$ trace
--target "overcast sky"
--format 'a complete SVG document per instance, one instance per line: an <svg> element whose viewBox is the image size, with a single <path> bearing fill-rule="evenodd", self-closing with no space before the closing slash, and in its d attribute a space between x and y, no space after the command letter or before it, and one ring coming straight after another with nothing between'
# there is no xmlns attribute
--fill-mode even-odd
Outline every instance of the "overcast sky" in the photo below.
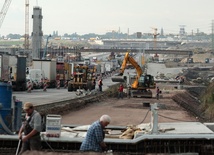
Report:
<svg viewBox="0 0 214 155"><path fill-rule="evenodd" d="M165 33L171 33L178 34L180 26L184 24L186 32L190 34L193 30L195 34L199 28L199 32L211 33L212 20L214 20L214 0L29 0L30 20L29 29L32 33L32 23L33 21L31 17L33 11L33 7L38 6L42 8L42 12L43 18L42 23L43 23L42 27L44 34L53 34L53 31L57 31L61 35L66 33L71 34L75 32L80 35L89 33L106 34L104 33L114 30L118 32L119 28L122 33L127 33L129 28L129 34L132 34L136 32L149 33L153 33L152 27L158 28L159 33L162 27ZM0 30L0 34L5 35L10 33L17 34L25 34L25 0L12 0L11 4L5 17L4 21ZM0 7L1 9L5 0L0 0Z"/></svg>

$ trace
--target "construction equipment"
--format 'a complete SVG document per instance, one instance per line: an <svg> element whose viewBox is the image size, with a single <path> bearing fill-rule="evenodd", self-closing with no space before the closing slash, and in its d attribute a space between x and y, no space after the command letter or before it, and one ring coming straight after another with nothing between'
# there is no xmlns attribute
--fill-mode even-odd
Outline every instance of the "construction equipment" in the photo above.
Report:
<svg viewBox="0 0 214 155"><path fill-rule="evenodd" d="M120 70L119 74L112 77L112 81L115 82L124 82L127 80L127 76L125 76L123 75L126 68L126 66L128 62L133 65L136 70L137 73L138 74L133 77L132 76L132 80L134 77L134 81L130 80L132 84L131 85L131 96L134 97L139 97L137 96L144 97L152 97L152 91L151 93L150 89L155 89L156 87L156 85L154 81L154 77L151 75L147 74L143 74L143 70L142 69L134 59L129 54L129 52L127 52L125 56L121 67Z"/></svg>
<svg viewBox="0 0 214 155"><path fill-rule="evenodd" d="M56 67L56 71L59 79L57 80L60 80L60 87L65 87L65 81L66 83L72 78L71 75L73 72L73 63L63 62L57 62Z"/></svg>
<svg viewBox="0 0 214 155"><path fill-rule="evenodd" d="M92 90L95 89L95 85L94 82L96 78L96 66L94 65L76 65L75 67L74 65L73 79L68 82L68 91L76 91L78 89Z"/></svg>
<svg viewBox="0 0 214 155"><path fill-rule="evenodd" d="M47 38L45 48L43 54L43 59L47 59L46 58L47 51L48 41L51 36L50 34Z"/></svg>
<svg viewBox="0 0 214 155"><path fill-rule="evenodd" d="M7 12L9 7L12 0L5 0L4 4L0 13L0 29L2 25L2 24Z"/></svg>

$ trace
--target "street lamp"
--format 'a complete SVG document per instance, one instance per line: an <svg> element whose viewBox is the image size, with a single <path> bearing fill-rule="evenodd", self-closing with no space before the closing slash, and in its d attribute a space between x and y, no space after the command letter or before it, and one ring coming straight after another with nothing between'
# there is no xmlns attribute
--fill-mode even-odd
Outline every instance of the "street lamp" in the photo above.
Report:
<svg viewBox="0 0 214 155"><path fill-rule="evenodd" d="M42 59L46 59L46 55L47 49L48 41L51 36L50 34L47 38L46 45L44 50Z"/></svg>

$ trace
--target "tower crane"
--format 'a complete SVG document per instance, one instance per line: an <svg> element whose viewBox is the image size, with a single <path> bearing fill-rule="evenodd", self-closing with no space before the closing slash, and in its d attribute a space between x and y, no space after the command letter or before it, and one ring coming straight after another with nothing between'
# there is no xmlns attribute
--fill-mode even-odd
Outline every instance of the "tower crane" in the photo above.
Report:
<svg viewBox="0 0 214 155"><path fill-rule="evenodd" d="M29 49L29 0L25 0L25 28L24 43L24 49L27 50Z"/></svg>
<svg viewBox="0 0 214 155"><path fill-rule="evenodd" d="M4 4L0 13L0 28L1 28L3 21L7 12L12 0L5 0Z"/></svg>

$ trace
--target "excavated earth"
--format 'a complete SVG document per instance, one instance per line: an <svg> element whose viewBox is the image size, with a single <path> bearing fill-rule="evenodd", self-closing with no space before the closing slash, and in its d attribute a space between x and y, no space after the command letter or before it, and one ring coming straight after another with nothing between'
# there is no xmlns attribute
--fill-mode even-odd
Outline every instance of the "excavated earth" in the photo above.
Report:
<svg viewBox="0 0 214 155"><path fill-rule="evenodd" d="M165 94L165 97L164 97L159 100L158 100L154 98L150 99L144 98L132 98L128 99L128 98L121 99L113 98L108 98L104 100L85 107L86 108L76 111L74 111L63 116L62 123L65 124L75 124L84 125L89 124L96 120L103 114L107 114L111 116L112 120L111 125L121 125L125 126L130 124L135 125L140 124L144 119L144 123L146 123L150 122L150 115L145 116L150 109L147 105L148 103L152 104L155 103L159 103L160 105L159 114L167 116L171 116L171 118L176 118L176 116L178 120L182 120L185 121L186 117L191 120L195 120L195 117L191 117L186 110L175 103L172 98L172 94ZM174 121L170 119L160 118L159 119L160 122L167 122Z"/></svg>
<svg viewBox="0 0 214 155"><path fill-rule="evenodd" d="M162 91L162 93L159 100L157 100L154 95L153 98L130 98L124 97L124 99L117 99L117 97L107 98L107 97L100 101L86 106L80 110L70 112L70 113L63 115L62 120L62 124L72 124L85 125L90 124L94 121L98 119L102 114L107 114L111 116L112 120L111 125L120 125L125 126L130 125L137 125L141 123L149 123L151 119L150 107L148 107L148 104L158 103L159 107L158 114L159 112L159 122L165 122L188 121L198 121L197 119L204 118L200 114L199 106L199 102L189 90L188 91L183 89L179 90L172 87L168 88L159 86ZM196 91L196 88L192 89Z"/></svg>

